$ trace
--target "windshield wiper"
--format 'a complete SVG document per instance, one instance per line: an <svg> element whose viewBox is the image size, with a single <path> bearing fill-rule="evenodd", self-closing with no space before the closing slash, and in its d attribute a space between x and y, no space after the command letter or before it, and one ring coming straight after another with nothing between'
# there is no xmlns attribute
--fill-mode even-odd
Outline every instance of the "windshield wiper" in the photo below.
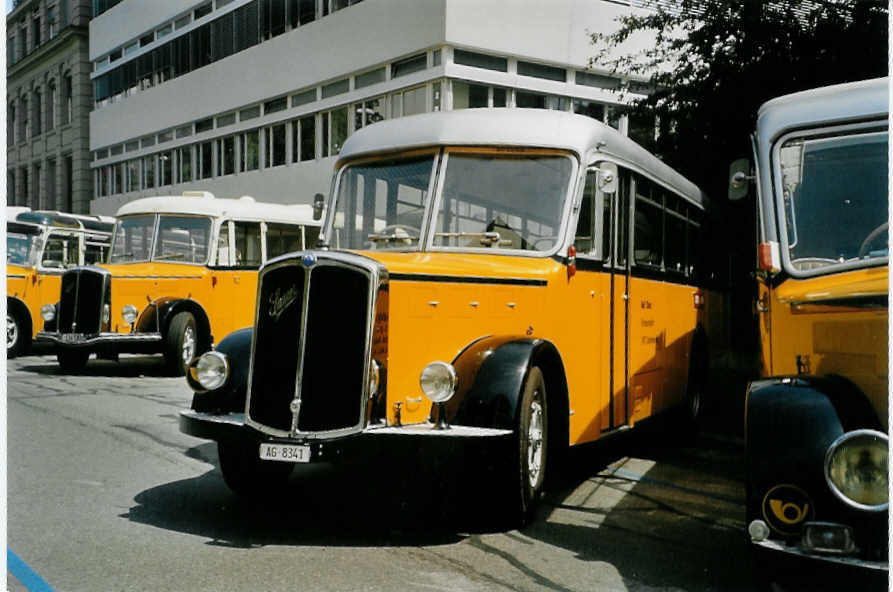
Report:
<svg viewBox="0 0 893 592"><path fill-rule="evenodd" d="M480 238L480 244L483 246L511 246L513 242L509 239L501 239L499 232L493 231L487 231L485 232L438 232L433 235L438 238Z"/></svg>

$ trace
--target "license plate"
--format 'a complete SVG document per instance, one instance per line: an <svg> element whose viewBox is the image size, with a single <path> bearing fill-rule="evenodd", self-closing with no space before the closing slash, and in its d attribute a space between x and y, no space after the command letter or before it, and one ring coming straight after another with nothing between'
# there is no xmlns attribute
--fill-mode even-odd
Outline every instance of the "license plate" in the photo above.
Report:
<svg viewBox="0 0 893 592"><path fill-rule="evenodd" d="M84 341L84 334L76 333L69 333L65 334L62 334L62 341L65 343L78 343Z"/></svg>
<svg viewBox="0 0 893 592"><path fill-rule="evenodd" d="M294 445L280 444L260 443L260 459L284 462L299 463L309 463L311 458L311 453L310 446L306 445Z"/></svg>

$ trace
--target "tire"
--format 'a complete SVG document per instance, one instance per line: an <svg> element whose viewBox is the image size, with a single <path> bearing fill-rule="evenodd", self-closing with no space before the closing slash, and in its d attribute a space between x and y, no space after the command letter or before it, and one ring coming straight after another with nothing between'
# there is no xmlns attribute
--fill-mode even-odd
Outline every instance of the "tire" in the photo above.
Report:
<svg viewBox="0 0 893 592"><path fill-rule="evenodd" d="M519 411L516 486L518 506L517 521L523 526L530 522L542 496L543 486L545 481L548 440L548 412L545 380L539 367L533 365L529 372L523 388Z"/></svg>
<svg viewBox="0 0 893 592"><path fill-rule="evenodd" d="M192 358L198 353L198 335L195 320L192 314L188 312L180 312L175 315L170 323L166 337L165 358L170 372L178 377L184 375Z"/></svg>
<svg viewBox="0 0 893 592"><path fill-rule="evenodd" d="M90 355L90 351L72 350L57 351L57 358L60 368L67 373L77 373L83 370L86 365Z"/></svg>
<svg viewBox="0 0 893 592"><path fill-rule="evenodd" d="M274 495L283 489L295 466L291 463L272 461L264 461L259 458L259 448L256 442L251 440L227 440L218 442L218 452L220 467L225 483L234 493L247 498Z"/></svg>
<svg viewBox="0 0 893 592"><path fill-rule="evenodd" d="M7 316L7 358L11 359L23 354L29 349L31 335L30 330L22 317L21 312L8 309Z"/></svg>

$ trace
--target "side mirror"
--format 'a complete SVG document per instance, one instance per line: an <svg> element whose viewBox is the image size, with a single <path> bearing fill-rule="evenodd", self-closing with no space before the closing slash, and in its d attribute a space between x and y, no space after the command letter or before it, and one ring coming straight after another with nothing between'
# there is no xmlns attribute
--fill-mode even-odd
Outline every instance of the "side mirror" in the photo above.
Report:
<svg viewBox="0 0 893 592"><path fill-rule="evenodd" d="M312 205L313 209L313 220L321 220L325 204L325 199L322 193L318 193L314 196Z"/></svg>
<svg viewBox="0 0 893 592"><path fill-rule="evenodd" d="M618 169L616 163L604 162L599 165L598 171L598 186L600 191L605 194L613 194L617 192L618 186Z"/></svg>
<svg viewBox="0 0 893 592"><path fill-rule="evenodd" d="M747 196L749 192L749 183L756 178L750 174L751 165L749 160L745 158L736 160L730 165L729 176L728 199L732 201L737 201Z"/></svg>

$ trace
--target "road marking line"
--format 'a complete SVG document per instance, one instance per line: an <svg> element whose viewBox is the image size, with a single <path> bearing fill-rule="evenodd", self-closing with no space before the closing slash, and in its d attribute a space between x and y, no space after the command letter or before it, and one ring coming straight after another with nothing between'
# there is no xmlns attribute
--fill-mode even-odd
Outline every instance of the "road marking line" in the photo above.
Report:
<svg viewBox="0 0 893 592"><path fill-rule="evenodd" d="M54 592L53 588L44 580L38 574L11 550L7 548L7 564L9 572L15 577L31 592Z"/></svg>

